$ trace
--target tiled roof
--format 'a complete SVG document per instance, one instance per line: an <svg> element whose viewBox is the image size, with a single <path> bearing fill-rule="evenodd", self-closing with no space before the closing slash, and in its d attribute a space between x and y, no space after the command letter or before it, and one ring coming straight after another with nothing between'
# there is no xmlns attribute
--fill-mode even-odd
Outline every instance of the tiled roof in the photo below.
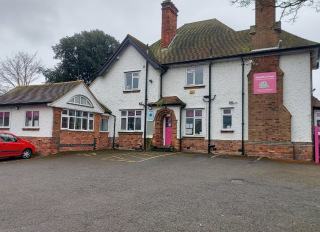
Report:
<svg viewBox="0 0 320 232"><path fill-rule="evenodd" d="M320 108L320 102L316 97L312 96L312 106L316 108Z"/></svg>
<svg viewBox="0 0 320 232"><path fill-rule="evenodd" d="M209 20L186 24L181 27L177 30L177 35L168 49L162 50L160 40L150 46L151 54L162 64L166 64L202 60L213 58L219 58L251 53L251 39L250 30L235 31L222 23L216 19ZM291 34L283 30L280 34L280 38L282 42L279 49L285 49L305 47L319 45L319 43L310 41Z"/></svg>
<svg viewBox="0 0 320 232"><path fill-rule="evenodd" d="M176 105L180 105L185 106L186 104L176 96L167 96L169 97L164 97L160 98L157 102L152 102L148 103L148 105L153 106L161 106Z"/></svg>
<svg viewBox="0 0 320 232"><path fill-rule="evenodd" d="M41 85L19 86L13 89L4 95L0 96L0 106L8 105L21 104L40 104L51 103L56 99L62 96L84 82L82 81L72 81L74 82L69 82L57 83Z"/></svg>

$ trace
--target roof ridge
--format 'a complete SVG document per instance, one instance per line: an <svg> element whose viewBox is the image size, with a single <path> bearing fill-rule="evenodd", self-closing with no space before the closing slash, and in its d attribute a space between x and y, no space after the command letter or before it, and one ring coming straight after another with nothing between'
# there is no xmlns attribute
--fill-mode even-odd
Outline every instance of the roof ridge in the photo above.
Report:
<svg viewBox="0 0 320 232"><path fill-rule="evenodd" d="M33 85L23 85L17 86L14 88L18 88L33 87L41 87L45 86L60 85L75 83L78 83L76 82L81 83L85 81L81 80L78 80L76 81L62 82L52 83L48 83Z"/></svg>

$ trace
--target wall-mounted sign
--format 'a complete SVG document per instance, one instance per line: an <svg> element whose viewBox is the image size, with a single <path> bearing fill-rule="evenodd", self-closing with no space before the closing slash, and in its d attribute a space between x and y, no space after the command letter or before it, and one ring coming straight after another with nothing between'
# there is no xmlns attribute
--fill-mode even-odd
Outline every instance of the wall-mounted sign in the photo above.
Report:
<svg viewBox="0 0 320 232"><path fill-rule="evenodd" d="M256 73L253 75L254 79L254 94L270 94L277 93L276 73L277 72L269 72L267 73Z"/></svg>
<svg viewBox="0 0 320 232"><path fill-rule="evenodd" d="M153 121L154 119L154 111L150 110L148 111L147 120L149 121Z"/></svg>

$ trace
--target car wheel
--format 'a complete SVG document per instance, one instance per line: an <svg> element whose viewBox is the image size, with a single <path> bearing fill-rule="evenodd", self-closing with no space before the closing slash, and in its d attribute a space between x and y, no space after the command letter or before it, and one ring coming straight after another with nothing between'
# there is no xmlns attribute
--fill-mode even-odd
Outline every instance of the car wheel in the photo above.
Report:
<svg viewBox="0 0 320 232"><path fill-rule="evenodd" d="M24 159L28 159L31 158L32 152L30 149L25 149L22 153L21 157Z"/></svg>

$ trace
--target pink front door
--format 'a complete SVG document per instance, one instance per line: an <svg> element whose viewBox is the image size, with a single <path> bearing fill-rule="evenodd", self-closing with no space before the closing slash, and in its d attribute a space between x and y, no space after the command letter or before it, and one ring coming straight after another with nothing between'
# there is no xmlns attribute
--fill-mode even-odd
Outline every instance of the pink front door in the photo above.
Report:
<svg viewBox="0 0 320 232"><path fill-rule="evenodd" d="M164 141L165 141L164 145L167 146L169 146L171 144L172 134L172 118L170 117L165 117L164 122L165 130L164 137L165 135Z"/></svg>

